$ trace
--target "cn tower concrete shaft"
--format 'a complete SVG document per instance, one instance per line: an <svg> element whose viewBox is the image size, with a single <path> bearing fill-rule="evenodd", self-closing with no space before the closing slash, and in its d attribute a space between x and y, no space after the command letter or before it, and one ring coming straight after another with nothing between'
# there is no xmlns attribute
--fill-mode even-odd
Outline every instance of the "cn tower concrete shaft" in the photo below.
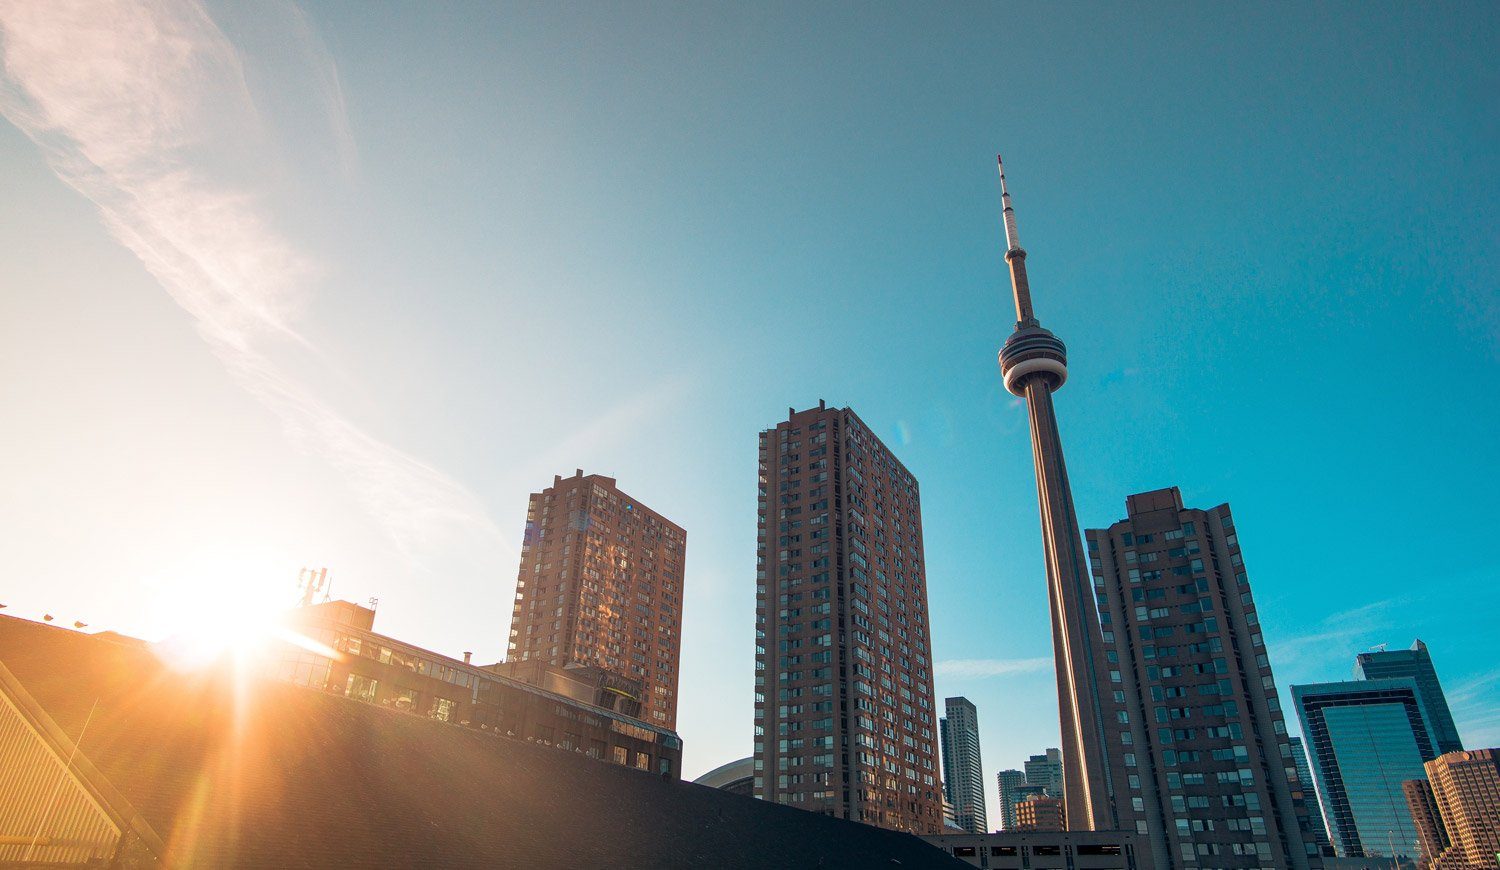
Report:
<svg viewBox="0 0 1500 870"><path fill-rule="evenodd" d="M1018 321L999 356L1005 387L1027 403L1038 492L1059 701L1067 826L1069 830L1097 830L1117 827L1103 725L1098 648L1103 643L1065 463L1051 394L1067 380L1066 347L1055 335L1041 327L1034 314L1025 264L1026 253L1020 245L1002 163L1000 169L1008 261Z"/></svg>

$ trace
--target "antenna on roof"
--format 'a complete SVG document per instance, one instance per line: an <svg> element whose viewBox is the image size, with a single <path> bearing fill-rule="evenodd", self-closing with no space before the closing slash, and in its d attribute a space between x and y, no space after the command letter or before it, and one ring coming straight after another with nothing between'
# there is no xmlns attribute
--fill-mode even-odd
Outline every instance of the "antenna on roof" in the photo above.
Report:
<svg viewBox="0 0 1500 870"><path fill-rule="evenodd" d="M312 605L318 593L324 592L328 584L327 568L311 569L304 567L299 571L298 580L298 588L303 592L299 602L300 606L307 607ZM325 593L324 601L328 600Z"/></svg>

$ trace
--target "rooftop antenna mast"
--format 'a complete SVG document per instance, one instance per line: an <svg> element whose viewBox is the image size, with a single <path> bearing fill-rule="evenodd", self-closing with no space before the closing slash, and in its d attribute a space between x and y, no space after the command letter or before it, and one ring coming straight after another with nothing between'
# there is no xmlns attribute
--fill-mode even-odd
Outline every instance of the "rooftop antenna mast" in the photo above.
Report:
<svg viewBox="0 0 1500 870"><path fill-rule="evenodd" d="M323 602L328 600L326 589L330 587L327 568L311 569L304 567L299 571L298 580L298 587L302 594L299 600L299 606L307 607L313 604L319 593L324 593Z"/></svg>

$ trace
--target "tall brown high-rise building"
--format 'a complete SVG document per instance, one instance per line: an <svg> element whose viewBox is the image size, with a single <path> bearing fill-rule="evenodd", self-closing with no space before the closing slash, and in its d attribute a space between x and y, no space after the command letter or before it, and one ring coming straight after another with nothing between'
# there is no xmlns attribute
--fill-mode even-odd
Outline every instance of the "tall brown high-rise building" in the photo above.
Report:
<svg viewBox="0 0 1500 870"><path fill-rule="evenodd" d="M1427 780L1410 780L1403 783L1403 789L1420 835L1428 866L1436 870L1473 870L1496 867L1500 849L1500 748L1449 752L1425 763ZM1432 808L1439 818L1433 818Z"/></svg>
<svg viewBox="0 0 1500 870"><path fill-rule="evenodd" d="M1097 612L1090 586L1052 398L1067 379L1065 344L1041 325L1034 314L1026 269L1026 251L1021 247L1002 162L1000 169L1004 225L1017 321L999 356L1005 386L1012 394L1025 399L1028 410L1040 510L1059 702L1067 829L1075 831L1109 829L1117 826L1113 797L1115 789L1105 757L1106 745L1100 695L1100 677L1095 664L1099 653Z"/></svg>
<svg viewBox="0 0 1500 870"><path fill-rule="evenodd" d="M920 502L917 481L850 409L829 409L822 402L759 434L754 786L757 797L878 826L921 833L940 833L943 820Z"/></svg>
<svg viewBox="0 0 1500 870"><path fill-rule="evenodd" d="M1126 501L1127 517L1105 529L1089 529L1087 546L1101 615L1102 661L1109 694L1104 718L1121 827L1148 835L1159 870L1214 868L1306 868L1317 851L1306 804L1312 786L1300 780L1229 505L1203 510L1185 508L1176 487L1129 496Z"/></svg>
<svg viewBox="0 0 1500 870"><path fill-rule="evenodd" d="M572 478L555 477L551 487L530 496L508 651L509 661L541 660L557 666L593 665L643 683L641 719L653 724L675 729L679 668L686 531L618 489L613 478L578 472Z"/></svg>
<svg viewBox="0 0 1500 870"><path fill-rule="evenodd" d="M1415 828L1424 863L1430 867L1433 859L1443 853L1450 845L1438 806L1429 782L1425 779L1404 780L1401 785L1403 794Z"/></svg>

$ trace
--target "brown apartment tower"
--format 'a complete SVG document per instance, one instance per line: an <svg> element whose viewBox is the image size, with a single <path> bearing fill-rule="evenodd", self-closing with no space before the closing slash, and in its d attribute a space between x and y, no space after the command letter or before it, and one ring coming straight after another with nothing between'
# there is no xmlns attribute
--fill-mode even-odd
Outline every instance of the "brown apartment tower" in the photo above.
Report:
<svg viewBox="0 0 1500 870"><path fill-rule="evenodd" d="M1026 252L1021 246L1003 166L1000 162L1003 218L1017 323L998 356L1005 386L1011 393L1026 400L1039 501L1059 703L1067 829L1075 831L1117 828L1100 701L1098 618L1090 585L1052 398L1067 379L1065 344L1041 325L1034 313L1026 268Z"/></svg>
<svg viewBox="0 0 1500 870"><path fill-rule="evenodd" d="M759 434L759 451L754 769L754 792L760 798L882 827L919 833L939 833L943 826L920 502L917 481L850 409L827 408L822 402Z"/></svg>
<svg viewBox="0 0 1500 870"><path fill-rule="evenodd" d="M1204 870L1216 868L1305 868L1320 861L1308 805L1315 800L1312 784L1300 780L1232 514L1226 503L1207 510L1185 508L1177 487L1128 496L1125 518L1106 529L1089 529L1087 544L1100 615L1103 659L1099 664L1109 693L1104 718L1120 826L1147 836L1159 870Z"/></svg>
<svg viewBox="0 0 1500 870"><path fill-rule="evenodd" d="M555 477L553 486L530 496L508 651L510 662L540 660L556 666L596 666L643 684L640 718L651 724L675 730L679 668L686 531L618 489L615 479L578 471L571 478Z"/></svg>
<svg viewBox="0 0 1500 870"><path fill-rule="evenodd" d="M1500 856L1500 748L1447 752L1424 764L1428 779L1406 780L1402 785L1422 845L1424 864L1431 870L1473 870L1496 867Z"/></svg>

